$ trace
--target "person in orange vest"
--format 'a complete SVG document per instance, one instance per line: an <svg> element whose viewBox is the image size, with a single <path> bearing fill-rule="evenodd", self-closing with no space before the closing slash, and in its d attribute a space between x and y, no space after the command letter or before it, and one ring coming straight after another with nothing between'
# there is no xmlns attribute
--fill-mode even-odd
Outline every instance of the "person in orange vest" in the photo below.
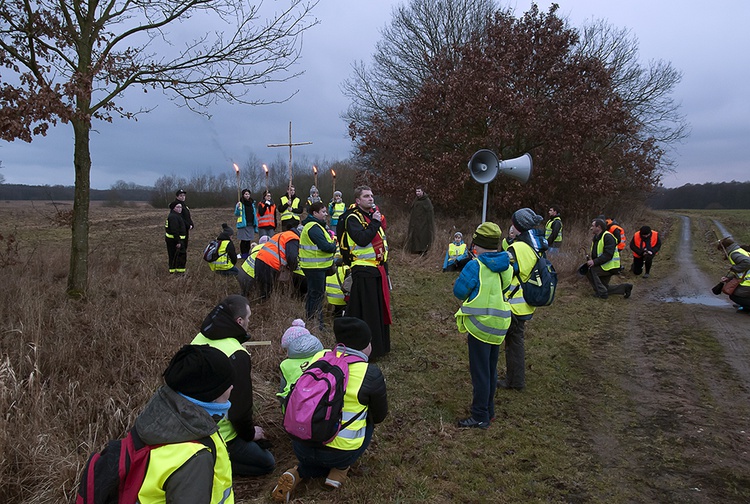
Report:
<svg viewBox="0 0 750 504"><path fill-rule="evenodd" d="M606 231L610 232L618 241L616 247L621 253L627 244L627 239L625 231L623 227L621 227L617 221L612 219L606 219Z"/></svg>
<svg viewBox="0 0 750 504"><path fill-rule="evenodd" d="M282 270L287 269L292 272L298 269L300 236L296 229L297 221L293 219L281 222L285 229L282 233L275 235L265 243L255 258L255 279L260 287L261 301L269 299L274 285Z"/></svg>
<svg viewBox="0 0 750 504"><path fill-rule="evenodd" d="M275 230L277 226L276 206L269 191L265 190L262 197L262 201L259 202L256 207L256 213L259 237L266 236L269 238L275 234Z"/></svg>
<svg viewBox="0 0 750 504"><path fill-rule="evenodd" d="M658 232L652 229L648 226L642 226L634 235L630 242L629 246L633 253L633 262L631 270L636 276L640 275L643 271L645 265L645 273L643 278L649 278L654 256L658 253L661 247L661 241Z"/></svg>

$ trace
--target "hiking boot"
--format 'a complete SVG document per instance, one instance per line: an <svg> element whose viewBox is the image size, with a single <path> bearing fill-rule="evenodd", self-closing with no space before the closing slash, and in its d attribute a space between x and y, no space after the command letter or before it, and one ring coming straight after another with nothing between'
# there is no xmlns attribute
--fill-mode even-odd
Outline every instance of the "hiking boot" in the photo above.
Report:
<svg viewBox="0 0 750 504"><path fill-rule="evenodd" d="M631 284L627 284L626 291L623 296L625 298L623 299L628 299L631 295L631 294L633 287Z"/></svg>
<svg viewBox="0 0 750 504"><path fill-rule="evenodd" d="M272 499L276 502L283 502L288 503L290 499L291 494L301 480L296 465L283 473L279 479L271 494Z"/></svg>
<svg viewBox="0 0 750 504"><path fill-rule="evenodd" d="M604 293L606 294L594 294L594 297L601 299L608 299L608 294Z"/></svg>
<svg viewBox="0 0 750 504"><path fill-rule="evenodd" d="M496 385L498 389L520 390L523 390L523 387L511 386L508 384L506 379L499 379Z"/></svg>
<svg viewBox="0 0 750 504"><path fill-rule="evenodd" d="M457 424L459 428L479 428L485 430L489 428L489 422L485 422L479 421L473 418L474 417L471 417L458 421Z"/></svg>
<svg viewBox="0 0 750 504"><path fill-rule="evenodd" d="M350 468L348 467L344 469L332 468L327 476L324 484L331 488L336 489L340 488L341 486L347 478L347 474Z"/></svg>
<svg viewBox="0 0 750 504"><path fill-rule="evenodd" d="M650 277L650 274L649 273L645 273L643 276L644 280L645 279Z"/></svg>

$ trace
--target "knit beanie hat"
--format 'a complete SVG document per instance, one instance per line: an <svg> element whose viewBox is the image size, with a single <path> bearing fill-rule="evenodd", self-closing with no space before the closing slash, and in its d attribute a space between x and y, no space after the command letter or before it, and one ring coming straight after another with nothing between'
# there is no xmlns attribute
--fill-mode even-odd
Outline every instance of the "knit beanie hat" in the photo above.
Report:
<svg viewBox="0 0 750 504"><path fill-rule="evenodd" d="M266 235L264 235L260 237L258 242L259 244L263 244L269 241L269 237Z"/></svg>
<svg viewBox="0 0 750 504"><path fill-rule="evenodd" d="M463 234L459 231L458 231L454 233L454 238L456 237L463 238Z"/></svg>
<svg viewBox="0 0 750 504"><path fill-rule="evenodd" d="M735 244L735 242L732 237L728 236L719 241L719 243L717 247L718 250L724 250Z"/></svg>
<svg viewBox="0 0 750 504"><path fill-rule="evenodd" d="M301 358L310 357L324 348L319 339L313 335L306 329L304 321L300 319L295 319L292 324L285 332L281 340L281 344L282 348L286 349L290 358Z"/></svg>
<svg viewBox="0 0 750 504"><path fill-rule="evenodd" d="M502 236L502 232L499 226L492 222L484 222L478 226L474 233L472 238L474 245L490 250L497 250L500 244L500 240Z"/></svg>
<svg viewBox="0 0 750 504"><path fill-rule="evenodd" d="M178 196L182 194L186 194L186 191L183 189L179 189L175 192L175 196Z"/></svg>
<svg viewBox="0 0 750 504"><path fill-rule="evenodd" d="M648 226L643 226L640 228L640 232L641 236L648 235L651 233L651 228Z"/></svg>
<svg viewBox="0 0 750 504"><path fill-rule="evenodd" d="M315 185L312 185L310 189L310 196L312 196L314 192L318 192L318 190Z"/></svg>
<svg viewBox="0 0 750 504"><path fill-rule="evenodd" d="M350 317L342 316L334 319L333 328L335 337L337 343L341 343L352 349L359 350L364 350L371 343L371 331L367 323L356 317Z"/></svg>
<svg viewBox="0 0 750 504"><path fill-rule="evenodd" d="M341 191L336 190L333 195L335 196L333 197L338 196L340 196L338 197L342 196L342 195Z"/></svg>
<svg viewBox="0 0 750 504"><path fill-rule="evenodd" d="M523 208L516 211L512 216L512 223L517 230L522 233L531 229L538 225L543 221L543 217L537 214L529 208Z"/></svg>
<svg viewBox="0 0 750 504"><path fill-rule="evenodd" d="M166 385L175 391L197 400L205 402L210 402L221 396L234 382L234 371L230 359L221 351L208 345L185 345L174 355L163 375Z"/></svg>
<svg viewBox="0 0 750 504"><path fill-rule="evenodd" d="M222 226L222 232L228 235L228 236L232 236L234 233L233 229L230 227L225 223L223 223Z"/></svg>

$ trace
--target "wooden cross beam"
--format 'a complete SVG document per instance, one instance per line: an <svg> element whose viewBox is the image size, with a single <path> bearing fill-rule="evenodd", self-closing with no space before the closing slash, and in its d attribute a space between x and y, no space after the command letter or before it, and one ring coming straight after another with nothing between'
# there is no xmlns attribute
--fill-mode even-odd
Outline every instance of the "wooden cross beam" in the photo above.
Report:
<svg viewBox="0 0 750 504"><path fill-rule="evenodd" d="M284 144L268 144L267 147L289 147L289 166L288 164L289 172L289 185L291 188L292 182L292 147L312 144L312 142L302 142L292 143L292 124L290 120L289 127L289 142Z"/></svg>

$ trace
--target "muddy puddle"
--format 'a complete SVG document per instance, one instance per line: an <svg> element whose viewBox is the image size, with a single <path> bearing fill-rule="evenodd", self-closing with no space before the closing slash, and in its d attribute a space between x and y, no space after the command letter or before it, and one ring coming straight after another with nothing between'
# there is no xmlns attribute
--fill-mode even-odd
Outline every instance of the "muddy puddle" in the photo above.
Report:
<svg viewBox="0 0 750 504"><path fill-rule="evenodd" d="M716 307L726 307L729 303L726 298L719 296L715 296L711 294L705 295L699 295L681 296L664 298L664 301L672 303L677 302L685 304L695 304Z"/></svg>

